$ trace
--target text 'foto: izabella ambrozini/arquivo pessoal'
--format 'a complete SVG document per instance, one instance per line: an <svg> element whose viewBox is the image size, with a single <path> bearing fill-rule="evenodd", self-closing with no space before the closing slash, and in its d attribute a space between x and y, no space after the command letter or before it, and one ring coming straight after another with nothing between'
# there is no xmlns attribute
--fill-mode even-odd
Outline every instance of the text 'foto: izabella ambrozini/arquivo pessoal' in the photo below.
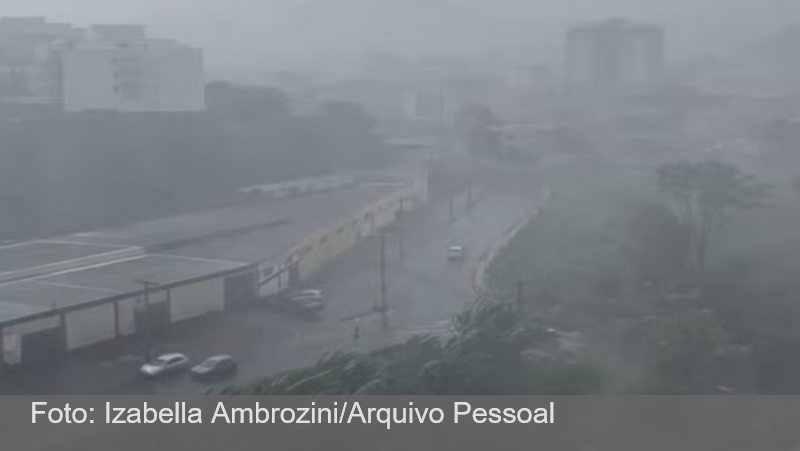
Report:
<svg viewBox="0 0 800 451"><path fill-rule="evenodd" d="M412 402L402 407L367 407L358 402L335 402L328 406L322 406L312 401L308 407L276 407L256 402L250 407L231 407L220 400L212 411L188 406L186 402L176 402L173 406L156 408L145 402L139 407L116 407L107 401L100 413L94 408L75 407L68 404L57 406L42 402L32 402L32 423L69 424L92 424L96 423L115 424L260 424L380 424L389 429L392 425L413 424L470 423L481 424L554 424L555 405L552 401L545 407L530 408L526 407L473 407L469 402L454 402L451 409L419 407Z"/></svg>

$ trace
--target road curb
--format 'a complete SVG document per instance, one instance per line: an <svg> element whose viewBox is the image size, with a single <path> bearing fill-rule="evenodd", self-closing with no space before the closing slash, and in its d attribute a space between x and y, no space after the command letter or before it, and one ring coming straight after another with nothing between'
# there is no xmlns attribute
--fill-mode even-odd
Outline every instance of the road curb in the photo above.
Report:
<svg viewBox="0 0 800 451"><path fill-rule="evenodd" d="M472 290L478 300L483 299L486 295L485 284L486 272L495 258L509 243L515 236L538 216L542 208L544 208L550 199L552 193L549 185L545 185L543 194L533 209L522 218L510 227L489 249L482 253L477 263L472 271L471 280Z"/></svg>

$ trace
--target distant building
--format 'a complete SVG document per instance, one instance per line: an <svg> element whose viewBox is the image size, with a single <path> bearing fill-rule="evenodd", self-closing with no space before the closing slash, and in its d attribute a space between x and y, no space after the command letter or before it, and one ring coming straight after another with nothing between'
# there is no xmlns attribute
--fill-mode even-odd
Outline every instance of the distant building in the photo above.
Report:
<svg viewBox="0 0 800 451"><path fill-rule="evenodd" d="M108 109L122 111L151 112L187 112L205 110L205 82L202 51L173 41L147 39L143 27L122 25L118 26L97 26L92 28L89 39L62 51L63 108L68 112Z"/></svg>
<svg viewBox="0 0 800 451"><path fill-rule="evenodd" d="M507 87L516 90L528 91L542 88L544 86L548 86L550 82L550 74L548 68L543 66L517 66L507 71L506 80Z"/></svg>
<svg viewBox="0 0 800 451"><path fill-rule="evenodd" d="M58 48L78 40L82 37L82 31L68 24L47 22L43 17L13 17L11 18L0 18L0 99L7 101L55 103L60 97L60 67L58 59Z"/></svg>
<svg viewBox="0 0 800 451"><path fill-rule="evenodd" d="M573 89L612 93L652 87L660 82L665 68L665 38L663 29L656 25L633 23L621 20L614 20L606 22L587 24L572 27L568 32L567 41L567 84Z"/></svg>
<svg viewBox="0 0 800 451"><path fill-rule="evenodd" d="M452 105L449 98L447 90L442 86L428 86L408 89L404 95L403 109L405 120L434 123L445 123L452 115Z"/></svg>
<svg viewBox="0 0 800 451"><path fill-rule="evenodd" d="M136 25L97 25L85 30L65 24L47 22L44 18L0 18L0 100L7 103L44 103L62 106L64 111L109 110L145 112L184 112L205 110L205 77L202 51L173 41L148 39L144 27Z"/></svg>

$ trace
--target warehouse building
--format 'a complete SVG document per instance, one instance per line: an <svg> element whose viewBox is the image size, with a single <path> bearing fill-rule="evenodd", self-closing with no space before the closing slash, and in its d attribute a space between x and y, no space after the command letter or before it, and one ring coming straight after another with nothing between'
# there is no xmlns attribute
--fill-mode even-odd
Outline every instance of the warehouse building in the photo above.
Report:
<svg viewBox="0 0 800 451"><path fill-rule="evenodd" d="M15 244L0 248L0 371L22 364L45 361L72 350L142 333L153 328L224 310L238 303L254 302L296 287L327 263L357 243L427 201L427 179L423 170L401 176L384 174L357 177L336 189L327 188L317 193L305 193L300 197L263 202L140 223L118 229Z"/></svg>

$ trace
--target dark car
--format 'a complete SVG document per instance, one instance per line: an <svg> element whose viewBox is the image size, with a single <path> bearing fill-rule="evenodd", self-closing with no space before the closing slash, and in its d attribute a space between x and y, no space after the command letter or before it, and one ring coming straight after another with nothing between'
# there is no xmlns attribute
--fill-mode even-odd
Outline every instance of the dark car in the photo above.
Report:
<svg viewBox="0 0 800 451"><path fill-rule="evenodd" d="M195 366L190 370L193 377L198 378L205 378L229 376L236 372L238 368L236 361L231 356L225 355L219 355L208 358L200 364Z"/></svg>
<svg viewBox="0 0 800 451"><path fill-rule="evenodd" d="M325 302L323 294L320 290L302 290L277 297L268 303L272 307L284 311L307 315L314 315L319 313L325 308Z"/></svg>

